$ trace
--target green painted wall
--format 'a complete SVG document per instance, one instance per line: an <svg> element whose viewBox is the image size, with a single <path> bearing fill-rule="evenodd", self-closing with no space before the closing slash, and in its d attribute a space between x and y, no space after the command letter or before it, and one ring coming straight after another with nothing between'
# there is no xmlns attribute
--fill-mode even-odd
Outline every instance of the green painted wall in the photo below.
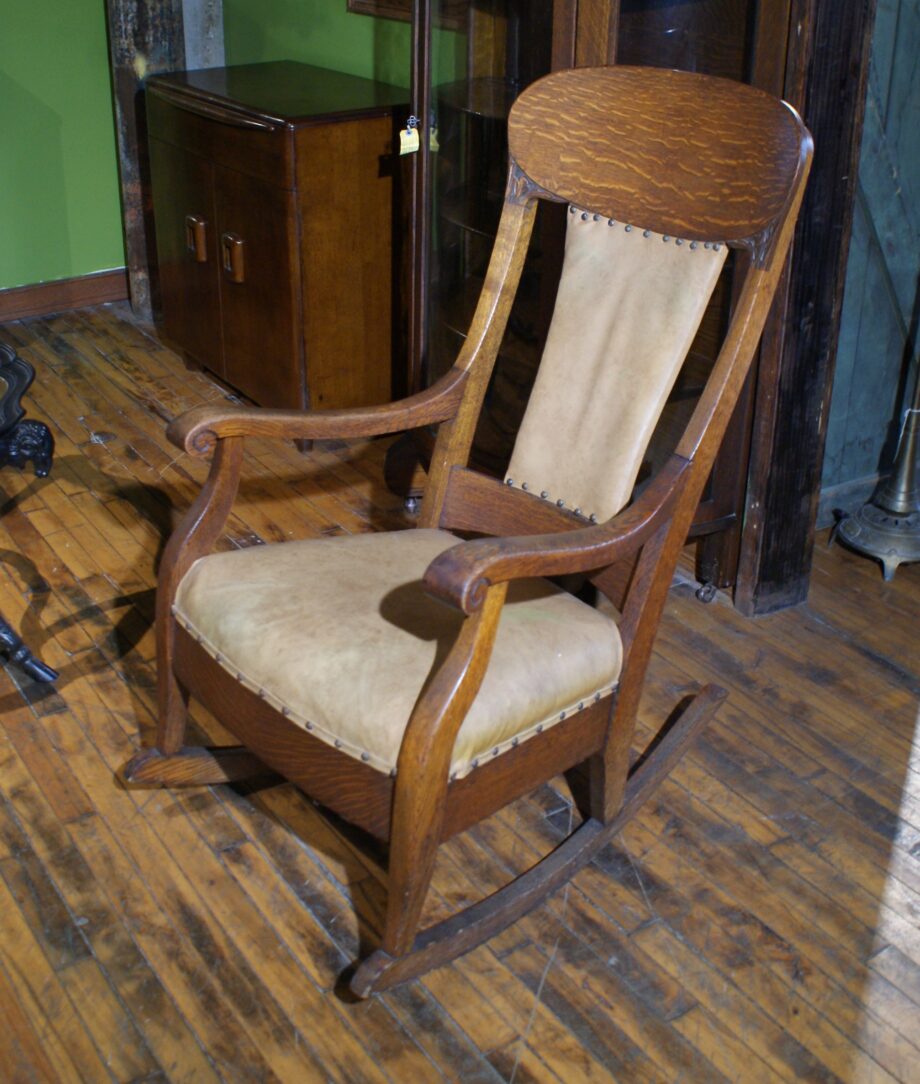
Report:
<svg viewBox="0 0 920 1084"><path fill-rule="evenodd" d="M407 86L409 75L409 25L398 21L372 18L347 12L345 0L224 0L224 27L227 64L236 64L281 59L295 60Z"/></svg>
<svg viewBox="0 0 920 1084"><path fill-rule="evenodd" d="M108 58L104 0L4 0L0 20L0 289L76 276L125 265ZM347 13L345 0L224 0L227 63L244 63L275 59L293 59L403 85L409 82L410 29L408 23ZM459 34L435 33L437 80L453 80L464 64L463 41Z"/></svg>
<svg viewBox="0 0 920 1084"><path fill-rule="evenodd" d="M227 64L237 64L282 59L296 60L408 87L410 76L410 27L407 22L348 13L345 0L224 0L224 29ZM463 36L455 33L436 31L434 35L434 65L438 82L446 82L459 77L465 61Z"/></svg>
<svg viewBox="0 0 920 1084"><path fill-rule="evenodd" d="M6 0L0 20L0 289L89 273L124 265L124 256L103 0Z"/></svg>

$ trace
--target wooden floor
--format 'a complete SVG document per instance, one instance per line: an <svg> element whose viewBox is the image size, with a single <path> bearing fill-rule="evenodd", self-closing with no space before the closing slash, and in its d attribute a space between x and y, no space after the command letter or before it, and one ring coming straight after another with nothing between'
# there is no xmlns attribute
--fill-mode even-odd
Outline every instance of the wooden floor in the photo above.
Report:
<svg viewBox="0 0 920 1084"><path fill-rule="evenodd" d="M177 510L187 507L203 468L165 443L163 424L181 410L225 394L132 323L124 306L6 325L0 332L39 372L25 405L54 428L58 450L50 479L5 469L0 474L0 610L61 677L53 690L0 671L0 1080L5 1082L134 1081L464 1081L920 1082L920 741L916 740L920 694L920 565L902 568L887 586L874 563L819 545L809 605L754 622L739 618L725 598L702 606L686 576L672 591L643 710L644 736L693 683L715 678L731 691L717 721L629 829L550 903L452 966L364 1004L351 1004L335 993L338 974L378 932L385 890L380 868L292 788L128 793L113 773L153 730L154 649L151 628L156 560ZM226 547L403 525L402 508L380 483L383 444L326 445L304 458L291 447L252 442ZM503 881L559 841L574 816L561 782L517 803L442 849L431 908L436 914ZM199 714L197 723L213 742L223 738L214 722Z"/></svg>

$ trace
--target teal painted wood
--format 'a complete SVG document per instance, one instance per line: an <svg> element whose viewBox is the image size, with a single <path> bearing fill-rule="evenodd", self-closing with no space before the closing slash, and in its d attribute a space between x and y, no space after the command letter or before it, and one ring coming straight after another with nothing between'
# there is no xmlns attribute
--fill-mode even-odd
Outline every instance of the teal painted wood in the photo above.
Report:
<svg viewBox="0 0 920 1084"><path fill-rule="evenodd" d="M920 77L916 60L920 50L920 7L915 0L879 0L876 14L854 224L848 264L835 378L828 427L818 526L830 523L834 506L853 511L869 496L880 474L889 472L895 451L907 369L905 346L917 299L920 264Z"/></svg>

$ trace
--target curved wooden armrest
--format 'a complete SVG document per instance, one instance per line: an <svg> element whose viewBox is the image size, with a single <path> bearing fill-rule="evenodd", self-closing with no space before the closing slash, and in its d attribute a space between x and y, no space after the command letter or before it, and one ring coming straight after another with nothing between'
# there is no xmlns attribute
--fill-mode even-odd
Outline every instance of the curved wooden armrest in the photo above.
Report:
<svg viewBox="0 0 920 1084"><path fill-rule="evenodd" d="M480 607L490 586L507 580L591 571L608 565L636 551L661 524L669 514L686 480L692 461L674 454L637 501L607 522L559 533L513 537L479 539L458 544L435 558L427 568L423 581L428 592L470 614Z"/></svg>
<svg viewBox="0 0 920 1084"><path fill-rule="evenodd" d="M320 440L383 435L442 422L455 415L469 373L455 366L430 388L418 394L389 404L327 411L296 411L260 408L230 407L216 409L212 406L194 408L171 422L167 429L167 436L176 446L193 455L204 456L212 450L217 441L229 437L253 436L282 439Z"/></svg>

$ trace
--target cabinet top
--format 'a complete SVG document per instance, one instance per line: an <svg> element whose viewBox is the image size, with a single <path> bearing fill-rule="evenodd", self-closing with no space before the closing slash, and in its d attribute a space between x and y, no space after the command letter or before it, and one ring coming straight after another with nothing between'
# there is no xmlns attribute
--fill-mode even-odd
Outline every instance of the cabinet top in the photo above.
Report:
<svg viewBox="0 0 920 1084"><path fill-rule="evenodd" d="M380 82L292 61L277 61L264 63L175 72L150 77L146 84L154 94L160 87L171 98L181 96L193 101L209 103L226 110L245 113L278 124L310 123L333 118L387 113L408 101L409 90Z"/></svg>

